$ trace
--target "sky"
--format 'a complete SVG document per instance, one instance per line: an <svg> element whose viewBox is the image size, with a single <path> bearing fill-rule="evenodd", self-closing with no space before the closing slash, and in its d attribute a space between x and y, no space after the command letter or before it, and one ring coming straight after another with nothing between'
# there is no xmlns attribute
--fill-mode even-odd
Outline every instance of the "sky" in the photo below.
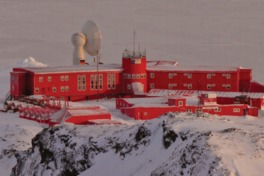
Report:
<svg viewBox="0 0 264 176"><path fill-rule="evenodd" d="M98 24L103 36L101 49L102 63L121 63L122 50L133 48L133 30L136 29L136 48L140 47L147 50L147 56L149 60L173 60L178 61L180 65L206 65L239 66L253 68L253 79L264 83L263 73L264 57L264 1L258 0L166 0L162 1L154 0L136 0L132 1L124 0L102 0L98 1L88 0L82 0L72 1L68 0L46 1L35 0L17 1L0 0L0 62L2 66L32 57L51 66L56 65L72 65L73 46L70 40L73 33L81 31L83 24L88 20L93 20ZM86 62L92 62L92 58L88 56Z"/></svg>

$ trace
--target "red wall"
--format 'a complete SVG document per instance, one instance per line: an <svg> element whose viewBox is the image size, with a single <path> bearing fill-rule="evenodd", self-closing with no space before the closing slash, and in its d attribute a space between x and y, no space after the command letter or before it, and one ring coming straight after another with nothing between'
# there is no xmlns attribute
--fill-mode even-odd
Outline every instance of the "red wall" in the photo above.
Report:
<svg viewBox="0 0 264 176"><path fill-rule="evenodd" d="M147 87L149 92L149 90L153 88L151 88L151 84L154 84L154 88L159 89L164 89L193 90L198 90L221 91L239 91L239 79L238 72L236 71L223 71L219 72L215 71L216 72L210 71L200 71L188 70L184 71L180 70L174 70L170 71L170 70L165 71L152 70L148 70L147 73L148 83ZM210 80L206 74L212 73L215 74L213 75ZM225 74L230 74L230 79L226 78ZM230 88L229 89L222 86L229 84ZM169 87L169 84L177 84L172 87ZM154 73L154 78L151 78L151 73ZM170 73L175 75L170 78L169 77ZM208 88L208 84L212 85L211 89ZM191 83L192 87L188 89L188 87ZM192 75L189 77L188 79L188 75Z"/></svg>
<svg viewBox="0 0 264 176"><path fill-rule="evenodd" d="M132 83L137 82L139 82L143 84L145 94L147 92L147 88L146 65L146 57L142 57L128 58L124 57L123 59L122 57L122 66L124 70L123 73L123 82L124 84L122 88L122 93L127 94L133 94ZM128 84L132 86L129 88L128 88ZM140 75L138 78L137 75ZM135 75L135 77L132 76Z"/></svg>

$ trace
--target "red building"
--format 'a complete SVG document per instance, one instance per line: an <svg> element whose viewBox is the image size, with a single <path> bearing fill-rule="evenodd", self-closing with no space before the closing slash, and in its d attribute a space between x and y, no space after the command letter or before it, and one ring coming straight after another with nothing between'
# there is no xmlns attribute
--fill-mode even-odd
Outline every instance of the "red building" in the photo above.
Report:
<svg viewBox="0 0 264 176"><path fill-rule="evenodd" d="M195 114L199 116L206 115L204 114L209 114L221 116L227 115L228 116L242 116L249 115L257 117L258 115L258 108L250 106L247 104L217 104L217 98L216 94L208 93L206 94L201 94L200 98L195 95L189 96L181 96L177 95L176 97L158 97L136 98L120 98L116 99L116 108L121 110L120 111L124 114L137 120L149 120L160 116L169 112L182 112L191 114Z"/></svg>
<svg viewBox="0 0 264 176"><path fill-rule="evenodd" d="M66 66L56 67L28 68L14 68L11 75L10 95L15 99L29 95L45 95L59 97L69 100L74 101L108 97L115 97L123 95L134 96L140 96L144 95L152 89L187 90L237 92L251 92L251 90L258 92L264 92L264 86L256 82L252 81L252 69L237 67L185 67L179 66L175 61L152 61L148 62L145 53L131 52L125 50L123 54L122 65L99 65L99 68L94 65Z"/></svg>

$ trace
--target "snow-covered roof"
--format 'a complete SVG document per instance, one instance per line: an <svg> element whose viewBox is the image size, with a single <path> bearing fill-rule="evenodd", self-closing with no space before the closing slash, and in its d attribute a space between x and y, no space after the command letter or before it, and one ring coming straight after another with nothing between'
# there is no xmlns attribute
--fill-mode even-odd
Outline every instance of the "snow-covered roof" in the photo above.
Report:
<svg viewBox="0 0 264 176"><path fill-rule="evenodd" d="M219 72L223 71L237 71L238 68L240 69L244 69L242 67L230 67L212 66L180 66L177 64L155 64L148 64L147 66L147 70L152 71L195 71L193 72L198 71L200 72L205 71Z"/></svg>
<svg viewBox="0 0 264 176"><path fill-rule="evenodd" d="M158 89L153 89L148 92L147 96L196 96L198 95L198 91L196 90L176 90ZM237 96L246 95L252 98L264 98L264 93L248 92L231 92L213 91L199 91L199 95L204 94L208 94L215 93L217 97L233 97Z"/></svg>
<svg viewBox="0 0 264 176"><path fill-rule="evenodd" d="M109 112L107 110L103 109L81 109L75 110L77 109L68 109L67 111L73 116L77 116L75 115L79 116L94 115L105 114L109 114Z"/></svg>
<svg viewBox="0 0 264 176"><path fill-rule="evenodd" d="M68 66L50 67L32 67L22 68L28 71L30 71L34 73L44 74L53 72L54 73L62 73L67 72L65 73L74 72L93 72L97 70L97 68L96 64L91 64L93 65L78 65ZM121 71L123 70L120 64L100 64L98 68L99 71Z"/></svg>
<svg viewBox="0 0 264 176"><path fill-rule="evenodd" d="M164 97L145 97L143 98L127 98L123 99L128 103L133 104L138 104L136 105L141 104L139 105L146 104L158 104L167 103L168 101L168 99Z"/></svg>

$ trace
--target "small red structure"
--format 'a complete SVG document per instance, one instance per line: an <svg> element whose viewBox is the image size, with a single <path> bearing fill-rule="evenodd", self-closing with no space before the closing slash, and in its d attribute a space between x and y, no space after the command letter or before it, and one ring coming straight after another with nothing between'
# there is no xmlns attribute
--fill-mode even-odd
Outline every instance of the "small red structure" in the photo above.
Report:
<svg viewBox="0 0 264 176"><path fill-rule="evenodd" d="M124 99L120 98L116 100L116 104L118 109L120 109L122 113L127 115L137 120L147 120L151 119L156 118L166 113L171 112L182 112L193 113L199 115L206 114L210 114L222 116L226 115L231 116L246 116L244 115L258 116L258 108L250 106L245 102L240 104L217 104L217 94L213 93L203 93L198 97L194 94L189 93L188 96L180 96L181 92L169 92L171 93L169 97L151 97L145 98L145 101L142 100L142 98L136 98ZM177 95L176 97L171 96L173 93Z"/></svg>

